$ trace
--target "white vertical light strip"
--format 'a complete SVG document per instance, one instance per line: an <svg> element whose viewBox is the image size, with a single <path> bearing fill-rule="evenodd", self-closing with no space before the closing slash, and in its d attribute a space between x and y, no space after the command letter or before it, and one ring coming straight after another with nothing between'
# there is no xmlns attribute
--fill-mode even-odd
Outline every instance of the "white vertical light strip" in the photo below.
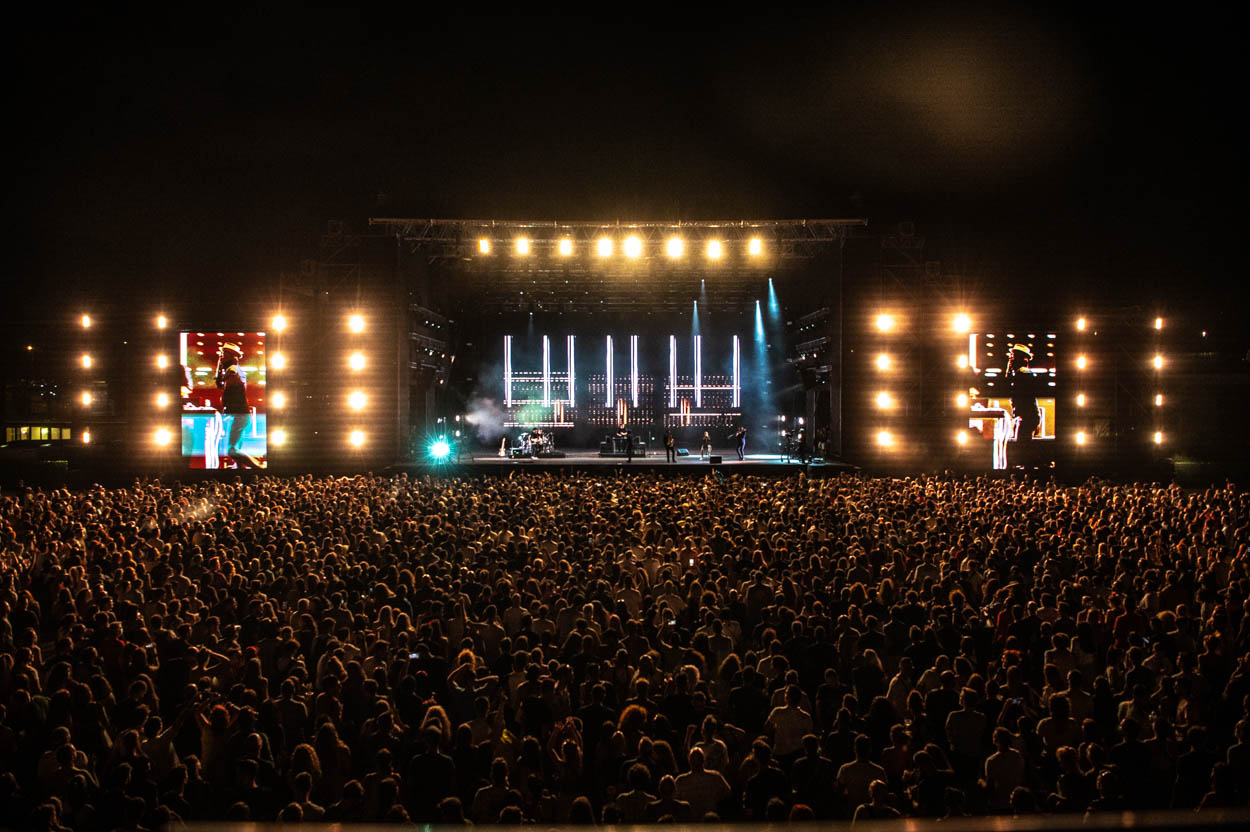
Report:
<svg viewBox="0 0 1250 832"><path fill-rule="evenodd" d="M701 335L694 335L694 385L695 407L701 407L702 382L701 349Z"/></svg>
<svg viewBox="0 0 1250 832"><path fill-rule="evenodd" d="M567 357L568 379L568 403L571 408L575 405L575 335L567 335Z"/></svg>
<svg viewBox="0 0 1250 832"><path fill-rule="evenodd" d="M631 371L630 378L632 407L638 408L638 335L630 335L630 349Z"/></svg>
<svg viewBox="0 0 1250 832"><path fill-rule="evenodd" d="M733 362L732 371L733 376L732 383L733 387L732 394L732 407L736 408L740 406L740 392L741 388L740 375L740 345L739 336L735 334L732 339Z"/></svg>
<svg viewBox="0 0 1250 832"><path fill-rule="evenodd" d="M613 340L611 335L606 335L606 376L605 407L611 408L615 407L614 390L613 367Z"/></svg>
<svg viewBox="0 0 1250 832"><path fill-rule="evenodd" d="M968 337L968 353L969 367L973 373L980 371L977 363L977 333L970 333Z"/></svg>
<svg viewBox="0 0 1250 832"><path fill-rule="evenodd" d="M510 408L512 405L512 388L513 384L512 365L512 335L504 335L504 371L505 393L505 406Z"/></svg>
<svg viewBox="0 0 1250 832"><path fill-rule="evenodd" d="M543 353L542 370L543 392L543 407L550 406L550 343L548 335L543 335Z"/></svg>
<svg viewBox="0 0 1250 832"><path fill-rule="evenodd" d="M675 335L670 335L669 342L669 354L670 385L669 408L676 407L677 395L677 380L676 369L677 365L676 346L676 339Z"/></svg>

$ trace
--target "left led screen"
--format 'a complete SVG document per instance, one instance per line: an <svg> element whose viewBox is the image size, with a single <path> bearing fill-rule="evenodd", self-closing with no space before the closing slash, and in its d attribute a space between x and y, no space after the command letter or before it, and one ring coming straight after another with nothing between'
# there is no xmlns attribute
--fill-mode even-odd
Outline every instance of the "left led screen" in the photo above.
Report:
<svg viewBox="0 0 1250 832"><path fill-rule="evenodd" d="M187 331L179 334L179 348L181 379L181 453L190 468L203 469L267 468L266 378L267 358L266 336L264 332Z"/></svg>

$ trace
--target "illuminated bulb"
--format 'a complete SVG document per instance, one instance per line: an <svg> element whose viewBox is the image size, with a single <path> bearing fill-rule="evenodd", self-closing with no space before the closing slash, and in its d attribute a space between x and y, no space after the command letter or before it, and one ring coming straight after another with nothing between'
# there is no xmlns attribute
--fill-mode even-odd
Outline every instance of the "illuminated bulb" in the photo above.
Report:
<svg viewBox="0 0 1250 832"><path fill-rule="evenodd" d="M762 254L762 241L759 237L754 237L749 240L748 249L748 253L753 256L756 256Z"/></svg>
<svg viewBox="0 0 1250 832"><path fill-rule="evenodd" d="M83 392L80 397L82 405L86 406L90 406L92 404L93 398L92 394L89 392Z"/></svg>
<svg viewBox="0 0 1250 832"><path fill-rule="evenodd" d="M612 255L613 251L613 242L611 238L604 237L597 240L597 252L599 257L607 257Z"/></svg>
<svg viewBox="0 0 1250 832"><path fill-rule="evenodd" d="M881 409L888 409L892 407L893 401L888 392L883 391L878 393L875 399L876 406Z"/></svg>
<svg viewBox="0 0 1250 832"><path fill-rule="evenodd" d="M877 433L876 438L878 445L884 447L888 447L892 445L894 441L892 436L888 430L882 430Z"/></svg>
<svg viewBox="0 0 1250 832"><path fill-rule="evenodd" d="M169 361L168 356L164 354L157 355L156 365L161 369L166 369L169 365Z"/></svg>
<svg viewBox="0 0 1250 832"><path fill-rule="evenodd" d="M530 254L530 242L528 238L524 237L518 237L515 243L516 253L522 256Z"/></svg>
<svg viewBox="0 0 1250 832"><path fill-rule="evenodd" d="M366 359L364 354L360 352L355 352L350 355L348 363L350 368L354 371L361 371L366 365Z"/></svg>
<svg viewBox="0 0 1250 832"><path fill-rule="evenodd" d="M353 391L348 397L348 403L350 408L358 411L363 409L366 404L366 397L364 393L360 391Z"/></svg>
<svg viewBox="0 0 1250 832"><path fill-rule="evenodd" d="M1085 331L1087 323L1085 317L1081 317L1077 319L1076 326L1077 331Z"/></svg>
<svg viewBox="0 0 1250 832"><path fill-rule="evenodd" d="M879 331L884 332L889 332L894 328L895 322L894 318L891 314L882 313L877 316L876 321L876 325Z"/></svg>
<svg viewBox="0 0 1250 832"><path fill-rule="evenodd" d="M154 441L159 446L165 446L170 443L172 436L170 431L165 428L158 428L154 434Z"/></svg>
<svg viewBox="0 0 1250 832"><path fill-rule="evenodd" d="M1080 355L1077 359L1076 364L1077 368L1083 370L1087 367L1087 359L1085 355Z"/></svg>
<svg viewBox="0 0 1250 832"><path fill-rule="evenodd" d="M635 235L631 235L625 240L624 247L624 252L627 257L634 258L640 257L642 253L642 240Z"/></svg>
<svg viewBox="0 0 1250 832"><path fill-rule="evenodd" d="M1164 403L1164 397L1162 393L1157 393L1154 398L1154 403L1156 407L1161 407Z"/></svg>
<svg viewBox="0 0 1250 832"><path fill-rule="evenodd" d="M960 369L967 369L969 365L969 360L967 354L962 354L958 357L957 364Z"/></svg>
<svg viewBox="0 0 1250 832"><path fill-rule="evenodd" d="M91 368L92 364L92 357L88 354L83 354L81 357L81 363L83 368L87 369Z"/></svg>
<svg viewBox="0 0 1250 832"><path fill-rule="evenodd" d="M156 324L157 328L162 330L166 328L168 323L167 316L161 315L156 318Z"/></svg>
<svg viewBox="0 0 1250 832"><path fill-rule="evenodd" d="M970 317L966 314L959 314L954 318L953 327L957 333L967 333L971 328L971 322Z"/></svg>
<svg viewBox="0 0 1250 832"><path fill-rule="evenodd" d="M83 314L80 320L82 328L86 329L91 327L92 323L92 319L89 315Z"/></svg>
<svg viewBox="0 0 1250 832"><path fill-rule="evenodd" d="M558 250L560 255L566 257L571 255L573 251L573 244L571 239L567 238L562 238L558 244Z"/></svg>
<svg viewBox="0 0 1250 832"><path fill-rule="evenodd" d="M285 444L287 437L285 430L279 428L271 431L269 438L270 443L275 446L281 446Z"/></svg>
<svg viewBox="0 0 1250 832"><path fill-rule="evenodd" d="M272 327L275 332L281 333L287 327L287 320L283 314L276 314L272 320Z"/></svg>
<svg viewBox="0 0 1250 832"><path fill-rule="evenodd" d="M480 238L478 242L479 252L482 254L489 254L491 251L491 242L486 238Z"/></svg>
<svg viewBox="0 0 1250 832"><path fill-rule="evenodd" d="M1087 439L1085 431L1078 431L1075 435L1075 440L1077 445L1085 445Z"/></svg>
<svg viewBox="0 0 1250 832"><path fill-rule="evenodd" d="M1076 403L1078 407L1085 407L1086 403L1086 395L1083 393L1079 393L1076 398Z"/></svg>
<svg viewBox="0 0 1250 832"><path fill-rule="evenodd" d="M161 392L156 397L156 405L162 408L167 407L170 401L168 393Z"/></svg>
<svg viewBox="0 0 1250 832"><path fill-rule="evenodd" d="M279 352L274 352L269 359L269 367L275 370L283 370L286 366L286 360L284 355Z"/></svg>
<svg viewBox="0 0 1250 832"><path fill-rule="evenodd" d="M962 430L957 433L956 438L957 443L962 446L967 444L969 440L969 436L967 430Z"/></svg>
<svg viewBox="0 0 1250 832"><path fill-rule="evenodd" d="M349 317L348 322L349 330L353 333L360 333L364 331L365 327L365 322L363 317L358 314L354 314Z"/></svg>
<svg viewBox="0 0 1250 832"><path fill-rule="evenodd" d="M961 393L957 396L956 401L958 407L963 408L968 406L969 400L966 394Z"/></svg>
<svg viewBox="0 0 1250 832"><path fill-rule="evenodd" d="M719 259L723 253L723 247L721 242L717 240L711 240L707 246L707 256L711 259Z"/></svg>
<svg viewBox="0 0 1250 832"><path fill-rule="evenodd" d="M1156 317L1154 324L1154 328L1157 330L1161 330L1163 327L1163 319L1160 317Z"/></svg>
<svg viewBox="0 0 1250 832"><path fill-rule="evenodd" d="M684 249L684 244L682 239L678 237L672 237L667 241L666 248L667 256L674 259L679 258L683 255Z"/></svg>
<svg viewBox="0 0 1250 832"><path fill-rule="evenodd" d="M883 353L877 356L875 364L878 370L883 371L889 370L891 363L890 357L887 354Z"/></svg>
<svg viewBox="0 0 1250 832"><path fill-rule="evenodd" d="M1162 369L1164 362L1163 355L1156 355L1153 359L1153 365L1155 369Z"/></svg>
<svg viewBox="0 0 1250 832"><path fill-rule="evenodd" d="M1162 431L1156 431L1153 435L1153 440L1155 444L1162 444L1164 437Z"/></svg>
<svg viewBox="0 0 1250 832"><path fill-rule="evenodd" d="M363 446L365 442L365 433L358 429L351 431L348 438L351 445L358 448Z"/></svg>
<svg viewBox="0 0 1250 832"><path fill-rule="evenodd" d="M284 408L287 402L285 394L281 392L272 393L271 402L274 408L279 409Z"/></svg>
<svg viewBox="0 0 1250 832"><path fill-rule="evenodd" d="M82 444L89 444L92 438L91 433L89 429L85 429L80 433Z"/></svg>

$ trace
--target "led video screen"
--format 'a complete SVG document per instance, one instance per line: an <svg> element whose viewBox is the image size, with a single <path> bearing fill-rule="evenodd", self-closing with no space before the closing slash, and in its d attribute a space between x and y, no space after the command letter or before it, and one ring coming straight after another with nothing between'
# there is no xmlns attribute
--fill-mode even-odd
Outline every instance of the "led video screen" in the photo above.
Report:
<svg viewBox="0 0 1250 832"><path fill-rule="evenodd" d="M989 467L1000 469L1017 466L1036 467L1049 465L1053 460L1053 441L1056 437L1057 409L1057 386L1056 333L1044 330L1009 330L1001 332L971 333L968 337L966 364L975 376L966 393L969 437L981 450Z"/></svg>
<svg viewBox="0 0 1250 832"><path fill-rule="evenodd" d="M266 340L264 332L180 332L179 348L181 372L181 454L191 469L239 469L267 467L266 392Z"/></svg>

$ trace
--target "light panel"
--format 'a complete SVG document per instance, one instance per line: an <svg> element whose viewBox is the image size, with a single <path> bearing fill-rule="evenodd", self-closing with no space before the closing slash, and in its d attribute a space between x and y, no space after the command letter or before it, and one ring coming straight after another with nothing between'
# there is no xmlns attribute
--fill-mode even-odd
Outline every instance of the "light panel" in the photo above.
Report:
<svg viewBox="0 0 1250 832"><path fill-rule="evenodd" d="M280 352L274 352L269 357L268 363L271 370L282 370L286 368L287 363L284 354Z"/></svg>
<svg viewBox="0 0 1250 832"><path fill-rule="evenodd" d="M1162 355L1156 354L1151 362L1156 370L1162 369L1164 365L1164 359Z"/></svg>
<svg viewBox="0 0 1250 832"><path fill-rule="evenodd" d="M880 371L888 371L891 366L891 360L889 355L885 353L881 353L877 357L875 361L876 368Z"/></svg>
<svg viewBox="0 0 1250 832"><path fill-rule="evenodd" d="M964 430L957 431L956 438L957 444L963 446L968 444L969 438L968 431Z"/></svg>
<svg viewBox="0 0 1250 832"><path fill-rule="evenodd" d="M710 259L716 260L721 258L723 254L723 244L718 240L712 240L708 242L706 250L707 256Z"/></svg>
<svg viewBox="0 0 1250 832"><path fill-rule="evenodd" d="M1078 407L1085 407L1087 399L1086 398L1086 394L1082 393L1079 393L1076 398L1076 403Z"/></svg>
<svg viewBox="0 0 1250 832"><path fill-rule="evenodd" d="M87 314L83 314L80 319L80 323L83 329L87 329L91 327L93 322L91 317Z"/></svg>
<svg viewBox="0 0 1250 832"><path fill-rule="evenodd" d="M287 319L283 314L279 313L272 318L272 329L276 332L281 333L287 326Z"/></svg>
<svg viewBox="0 0 1250 832"><path fill-rule="evenodd" d="M882 447L891 447L894 443L894 439L891 433L887 430L880 430L876 435L877 444Z"/></svg>
<svg viewBox="0 0 1250 832"><path fill-rule="evenodd" d="M156 406L162 408L169 406L170 398L167 393L162 392L157 394L156 399Z"/></svg>
<svg viewBox="0 0 1250 832"><path fill-rule="evenodd" d="M1087 434L1083 431L1077 431L1074 437L1076 444L1082 446L1086 444L1087 440Z"/></svg>
<svg viewBox="0 0 1250 832"><path fill-rule="evenodd" d="M1087 322L1086 318L1081 317L1076 320L1076 329L1082 332L1086 330Z"/></svg>
<svg viewBox="0 0 1250 832"><path fill-rule="evenodd" d="M1083 370L1086 369L1088 363L1086 355L1079 355L1076 360L1076 365L1079 370Z"/></svg>
<svg viewBox="0 0 1250 832"><path fill-rule="evenodd" d="M641 238L635 235L628 236L624 243L624 252L627 257L632 258L637 258L641 256L643 247Z"/></svg>
<svg viewBox="0 0 1250 832"><path fill-rule="evenodd" d="M362 333L365 329L365 321L362 315L358 314L352 314L348 319L348 328L353 333Z"/></svg>
<svg viewBox="0 0 1250 832"><path fill-rule="evenodd" d="M156 445L163 447L169 445L172 439L172 433L166 428L159 428L154 432L153 439Z"/></svg>
<svg viewBox="0 0 1250 832"><path fill-rule="evenodd" d="M757 256L762 254L762 239L758 237L752 237L748 243L748 254L752 256Z"/></svg>
<svg viewBox="0 0 1250 832"><path fill-rule="evenodd" d="M524 236L516 237L515 246L515 251L518 256L527 256L530 252L530 240Z"/></svg>
<svg viewBox="0 0 1250 832"><path fill-rule="evenodd" d="M491 243L489 239L485 238L480 238L478 241L478 249L480 254L490 254L491 250Z"/></svg>
<svg viewBox="0 0 1250 832"><path fill-rule="evenodd" d="M93 363L92 356L84 353L80 359L81 366L85 369L90 369Z"/></svg>
<svg viewBox="0 0 1250 832"><path fill-rule="evenodd" d="M573 251L573 241L569 238L562 238L558 243L558 251L560 256L567 257L572 255Z"/></svg>
<svg viewBox="0 0 1250 832"><path fill-rule="evenodd" d="M1163 406L1164 402L1164 395L1161 393L1157 393L1154 398L1154 404L1157 408Z"/></svg>
<svg viewBox="0 0 1250 832"><path fill-rule="evenodd" d="M90 406L93 401L93 395L89 392L83 392L80 397L80 401L83 406Z"/></svg>
<svg viewBox="0 0 1250 832"><path fill-rule="evenodd" d="M364 392L357 390L349 394L348 399L348 405L353 410L360 411L366 406L367 398Z"/></svg>
<svg viewBox="0 0 1250 832"><path fill-rule="evenodd" d="M366 438L365 434L362 430L354 429L348 433L348 441L354 448L361 448L365 444Z"/></svg>
<svg viewBox="0 0 1250 832"><path fill-rule="evenodd" d="M269 433L269 440L272 445L279 447L285 445L287 438L287 434L285 430L280 428L276 428Z"/></svg>
<svg viewBox="0 0 1250 832"><path fill-rule="evenodd" d="M890 394L884 390L875 395L875 403L877 408L885 410L890 409L894 406L894 401Z"/></svg>
<svg viewBox="0 0 1250 832"><path fill-rule="evenodd" d="M360 371L364 369L367 363L364 353L357 351L350 354L348 361L349 368L354 371Z"/></svg>
<svg viewBox="0 0 1250 832"><path fill-rule="evenodd" d="M676 259L682 257L684 250L684 241L679 237L671 237L666 244L666 253L669 258Z"/></svg>
<svg viewBox="0 0 1250 832"><path fill-rule="evenodd" d="M971 319L967 314L962 313L955 316L952 324L955 331L962 334L970 331L972 326Z"/></svg>
<svg viewBox="0 0 1250 832"><path fill-rule="evenodd" d="M272 394L270 402L274 408L281 409L286 406L287 400L285 393L281 392L276 392Z"/></svg>
<svg viewBox="0 0 1250 832"><path fill-rule="evenodd" d="M876 321L876 326L879 331L884 332L889 332L893 330L895 325L895 321L894 316L887 313L882 313L877 316Z"/></svg>
<svg viewBox="0 0 1250 832"><path fill-rule="evenodd" d="M1164 435L1162 431L1155 431L1153 435L1153 442L1158 445L1163 443L1164 439Z"/></svg>
<svg viewBox="0 0 1250 832"><path fill-rule="evenodd" d="M614 246L613 240L608 237L602 237L597 241L596 250L599 257L609 257L613 254Z"/></svg>
<svg viewBox="0 0 1250 832"><path fill-rule="evenodd" d="M168 324L168 318L164 315L159 315L156 319L156 324L157 328L162 330L166 329Z"/></svg>
<svg viewBox="0 0 1250 832"><path fill-rule="evenodd" d="M166 354L161 354L157 356L156 363L157 367L161 369L166 369L169 365L169 358Z"/></svg>

